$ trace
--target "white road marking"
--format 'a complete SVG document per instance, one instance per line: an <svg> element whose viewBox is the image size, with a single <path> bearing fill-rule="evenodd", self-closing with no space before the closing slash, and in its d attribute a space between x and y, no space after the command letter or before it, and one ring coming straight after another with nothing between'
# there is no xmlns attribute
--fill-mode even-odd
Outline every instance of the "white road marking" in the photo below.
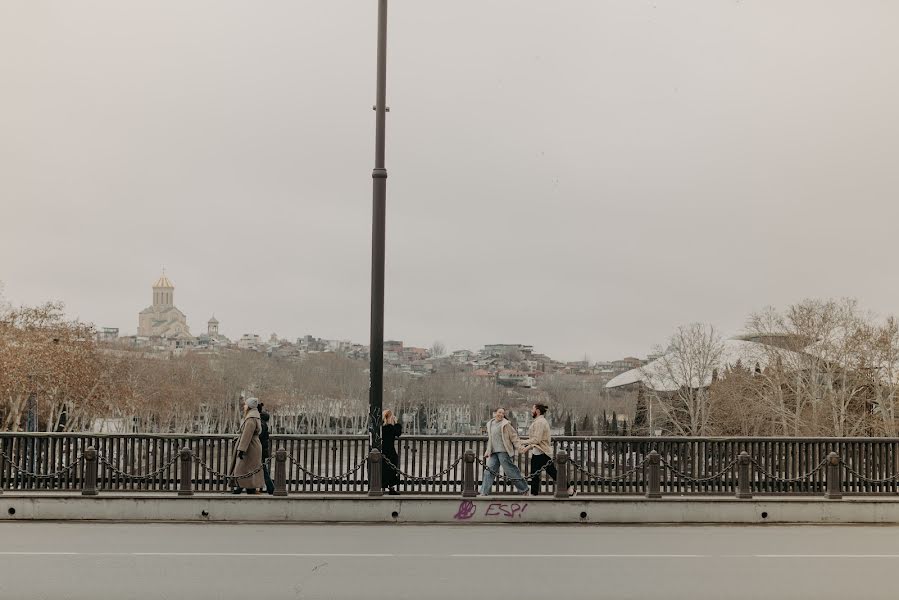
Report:
<svg viewBox="0 0 899 600"><path fill-rule="evenodd" d="M758 554L754 557L761 558L899 558L899 554Z"/></svg>
<svg viewBox="0 0 899 600"><path fill-rule="evenodd" d="M1 551L0 556L134 556L163 557L167 556L178 557L316 557L334 557L371 558L394 557L398 555L383 553L247 553L187 552L93 552L23 551Z"/></svg>
<svg viewBox="0 0 899 600"><path fill-rule="evenodd" d="M685 554L453 554L449 557L458 558L709 558L715 555Z"/></svg>
<svg viewBox="0 0 899 600"><path fill-rule="evenodd" d="M218 558L222 557L297 558L447 558L466 559L470 558L555 559L651 559L744 558L771 559L843 559L849 558L870 559L899 559L899 554L694 554L494 554L476 553L437 554L417 553L413 554L395 553L263 553L241 552L82 552L60 551L0 551L0 556L75 556L98 557L203 557Z"/></svg>

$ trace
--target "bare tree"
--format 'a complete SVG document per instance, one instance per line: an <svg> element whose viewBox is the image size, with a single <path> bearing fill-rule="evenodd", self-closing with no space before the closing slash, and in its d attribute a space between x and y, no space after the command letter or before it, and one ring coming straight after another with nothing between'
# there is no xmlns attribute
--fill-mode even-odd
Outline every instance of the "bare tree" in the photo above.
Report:
<svg viewBox="0 0 899 600"><path fill-rule="evenodd" d="M712 325L692 324L679 327L671 337L667 349L662 356L642 369L644 381L650 401L661 410L669 426L679 435L700 436L708 434L712 423L711 397L708 388L722 366L723 342L716 329Z"/></svg>
<svg viewBox="0 0 899 600"><path fill-rule="evenodd" d="M36 426L48 430L71 427L72 423L83 423L83 417L100 410L114 388L114 381L97 349L92 326L64 319L62 303L48 303L37 307L6 308L0 316L0 412L3 429L16 431L22 428L26 413L36 417Z"/></svg>
<svg viewBox="0 0 899 600"><path fill-rule="evenodd" d="M430 350L430 354L432 357L439 358L445 355L446 351L444 343L440 341L435 341L431 346Z"/></svg>
<svg viewBox="0 0 899 600"><path fill-rule="evenodd" d="M878 331L871 316L860 311L854 299L838 300L807 300L789 307L783 313L770 308L749 318L749 330L763 345L768 356L758 384L766 386L761 398L776 418L779 433L789 435L824 435L843 436L860 435L869 432L873 422L872 409L877 402L874 389L879 387L884 373L889 374L890 349L878 353Z"/></svg>

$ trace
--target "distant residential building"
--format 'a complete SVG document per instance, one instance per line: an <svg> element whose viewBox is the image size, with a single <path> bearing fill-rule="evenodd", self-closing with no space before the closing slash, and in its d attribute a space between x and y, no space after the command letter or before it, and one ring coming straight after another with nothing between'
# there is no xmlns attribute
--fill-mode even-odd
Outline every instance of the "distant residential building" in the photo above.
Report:
<svg viewBox="0 0 899 600"><path fill-rule="evenodd" d="M497 375L496 381L498 385L502 385L508 387L513 387L534 388L536 385L536 378L530 374L525 372L510 370L512 371L500 371Z"/></svg>
<svg viewBox="0 0 899 600"><path fill-rule="evenodd" d="M451 353L450 357L452 361L456 363L463 364L471 361L475 357L475 353L471 351L467 350L458 350Z"/></svg>
<svg viewBox="0 0 899 600"><path fill-rule="evenodd" d="M405 347L399 352L401 359L405 362L410 362L424 360L430 356L429 350L424 348L410 347Z"/></svg>
<svg viewBox="0 0 899 600"><path fill-rule="evenodd" d="M638 358L632 357L628 357L615 361L611 362L613 369L619 372L623 372L643 366L644 361Z"/></svg>
<svg viewBox="0 0 899 600"><path fill-rule="evenodd" d="M237 343L238 348L244 350L258 350L262 345L262 340L258 334L244 333Z"/></svg>
<svg viewBox="0 0 899 600"><path fill-rule="evenodd" d="M533 346L518 344L492 344L484 346L484 354L491 356L501 356L518 353L522 355L523 358L533 353Z"/></svg>
<svg viewBox="0 0 899 600"><path fill-rule="evenodd" d="M324 352L328 350L328 345L326 341L319 338L316 338L310 335L305 336L297 339L296 345L301 353L305 353L320 352Z"/></svg>
<svg viewBox="0 0 899 600"><path fill-rule="evenodd" d="M426 361L414 361L410 366L412 372L417 373L431 373L435 371L435 367L433 363Z"/></svg>
<svg viewBox="0 0 899 600"><path fill-rule="evenodd" d="M383 347L384 352L392 352L399 353L403 351L403 342L401 341L389 340L391 341L385 341Z"/></svg>
<svg viewBox="0 0 899 600"><path fill-rule="evenodd" d="M588 361L572 361L565 364L565 370L567 373L578 374L590 374L590 365Z"/></svg>
<svg viewBox="0 0 899 600"><path fill-rule="evenodd" d="M96 332L96 340L99 342L114 342L118 340L119 334L119 329L111 327L103 327Z"/></svg>
<svg viewBox="0 0 899 600"><path fill-rule="evenodd" d="M282 340L275 344L268 344L266 351L270 357L286 359L292 359L299 358L302 353L296 345Z"/></svg>
<svg viewBox="0 0 899 600"><path fill-rule="evenodd" d="M351 351L353 347L353 343L348 340L324 340L326 344L327 351L338 353L347 353Z"/></svg>

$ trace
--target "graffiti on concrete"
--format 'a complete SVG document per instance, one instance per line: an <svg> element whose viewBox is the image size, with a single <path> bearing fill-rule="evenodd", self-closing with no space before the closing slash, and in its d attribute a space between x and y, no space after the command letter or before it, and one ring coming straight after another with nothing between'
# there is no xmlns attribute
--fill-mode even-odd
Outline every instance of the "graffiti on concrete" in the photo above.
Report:
<svg viewBox="0 0 899 600"><path fill-rule="evenodd" d="M459 520L466 520L472 518L476 513L476 507L472 501L465 500L461 502L458 509L456 514L454 515L454 519Z"/></svg>
<svg viewBox="0 0 899 600"><path fill-rule="evenodd" d="M526 509L528 505L527 503L522 504L516 503L507 504L503 503L491 503L485 512L485 516L502 516L511 519L520 518Z"/></svg>
<svg viewBox="0 0 899 600"><path fill-rule="evenodd" d="M499 517L511 520L521 518L528 506L528 503L514 503L492 502L486 506L483 515L486 517ZM453 518L456 520L468 520L477 515L478 507L471 500L462 500Z"/></svg>

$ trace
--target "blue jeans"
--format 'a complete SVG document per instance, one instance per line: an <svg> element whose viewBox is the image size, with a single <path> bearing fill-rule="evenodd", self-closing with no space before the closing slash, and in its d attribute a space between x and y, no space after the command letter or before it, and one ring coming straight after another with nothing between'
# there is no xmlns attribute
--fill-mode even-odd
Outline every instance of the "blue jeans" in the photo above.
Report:
<svg viewBox="0 0 899 600"><path fill-rule="evenodd" d="M494 474L499 472L499 466L502 465L503 472L507 478L512 479L515 486L519 491L524 491L528 490L528 486L517 466L514 464L509 454L505 452L494 452L487 458L486 467L484 471L481 492L482 495L488 495L491 489L495 479Z"/></svg>

